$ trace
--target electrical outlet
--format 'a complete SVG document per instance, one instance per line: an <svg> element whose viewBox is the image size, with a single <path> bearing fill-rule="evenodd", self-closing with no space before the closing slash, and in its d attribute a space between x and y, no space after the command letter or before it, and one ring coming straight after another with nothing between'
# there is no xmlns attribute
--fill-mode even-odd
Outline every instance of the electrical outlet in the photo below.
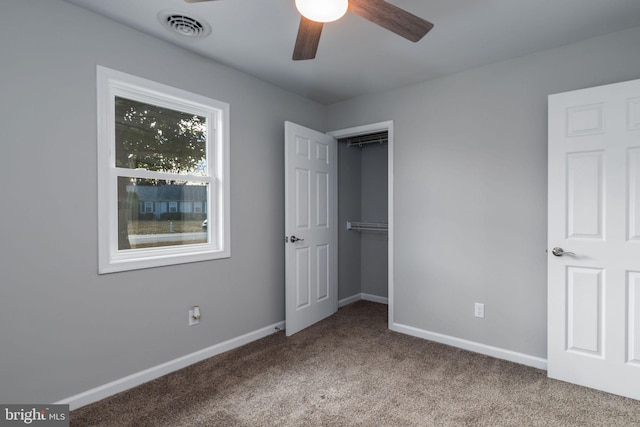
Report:
<svg viewBox="0 0 640 427"><path fill-rule="evenodd" d="M484 308L485 308L483 303L475 303L475 309L474 314L475 312L475 317L482 318L484 318L485 317L484 312Z"/></svg>
<svg viewBox="0 0 640 427"><path fill-rule="evenodd" d="M188 326L193 326L199 324L200 318L200 310L199 306L193 306L189 311Z"/></svg>

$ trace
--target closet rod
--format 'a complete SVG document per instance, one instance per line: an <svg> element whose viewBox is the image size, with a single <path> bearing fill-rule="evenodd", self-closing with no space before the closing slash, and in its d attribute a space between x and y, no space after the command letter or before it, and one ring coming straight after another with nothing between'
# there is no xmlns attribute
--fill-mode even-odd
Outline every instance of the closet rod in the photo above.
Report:
<svg viewBox="0 0 640 427"><path fill-rule="evenodd" d="M351 147L356 146L361 148L367 145L374 144L382 144L388 142L388 132L384 131L366 135L361 135L353 137L349 137L341 139L338 141L347 143L347 147Z"/></svg>
<svg viewBox="0 0 640 427"><path fill-rule="evenodd" d="M347 221L347 230L362 231L373 231L388 232L388 223L370 222L363 222Z"/></svg>

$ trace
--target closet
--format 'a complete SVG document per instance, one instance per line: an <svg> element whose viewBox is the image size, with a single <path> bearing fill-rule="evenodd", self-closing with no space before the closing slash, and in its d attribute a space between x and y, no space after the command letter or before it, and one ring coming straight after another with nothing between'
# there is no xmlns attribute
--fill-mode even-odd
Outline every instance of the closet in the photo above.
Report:
<svg viewBox="0 0 640 427"><path fill-rule="evenodd" d="M376 301L386 301L388 296L388 137L386 131L346 138L338 140L338 258L338 301L344 301L359 297Z"/></svg>

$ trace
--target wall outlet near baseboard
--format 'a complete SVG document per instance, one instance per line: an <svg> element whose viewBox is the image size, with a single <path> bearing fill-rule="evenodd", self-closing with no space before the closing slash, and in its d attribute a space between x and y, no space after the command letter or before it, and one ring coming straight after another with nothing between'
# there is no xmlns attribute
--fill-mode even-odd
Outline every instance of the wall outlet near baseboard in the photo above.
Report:
<svg viewBox="0 0 640 427"><path fill-rule="evenodd" d="M475 317L480 318L485 318L484 311L485 308L483 303L475 303L475 307L474 311Z"/></svg>

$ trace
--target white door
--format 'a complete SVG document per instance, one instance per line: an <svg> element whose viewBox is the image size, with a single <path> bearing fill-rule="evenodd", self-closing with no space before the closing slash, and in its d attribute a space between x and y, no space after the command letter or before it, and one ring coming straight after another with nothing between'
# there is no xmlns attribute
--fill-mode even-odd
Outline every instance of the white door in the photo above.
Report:
<svg viewBox="0 0 640 427"><path fill-rule="evenodd" d="M548 373L550 377L640 400L640 80L632 81L549 96L549 161L548 190L549 194L548 237Z"/></svg>
<svg viewBox="0 0 640 427"><path fill-rule="evenodd" d="M285 251L286 335L291 335L337 312L337 143L331 136L285 121Z"/></svg>

